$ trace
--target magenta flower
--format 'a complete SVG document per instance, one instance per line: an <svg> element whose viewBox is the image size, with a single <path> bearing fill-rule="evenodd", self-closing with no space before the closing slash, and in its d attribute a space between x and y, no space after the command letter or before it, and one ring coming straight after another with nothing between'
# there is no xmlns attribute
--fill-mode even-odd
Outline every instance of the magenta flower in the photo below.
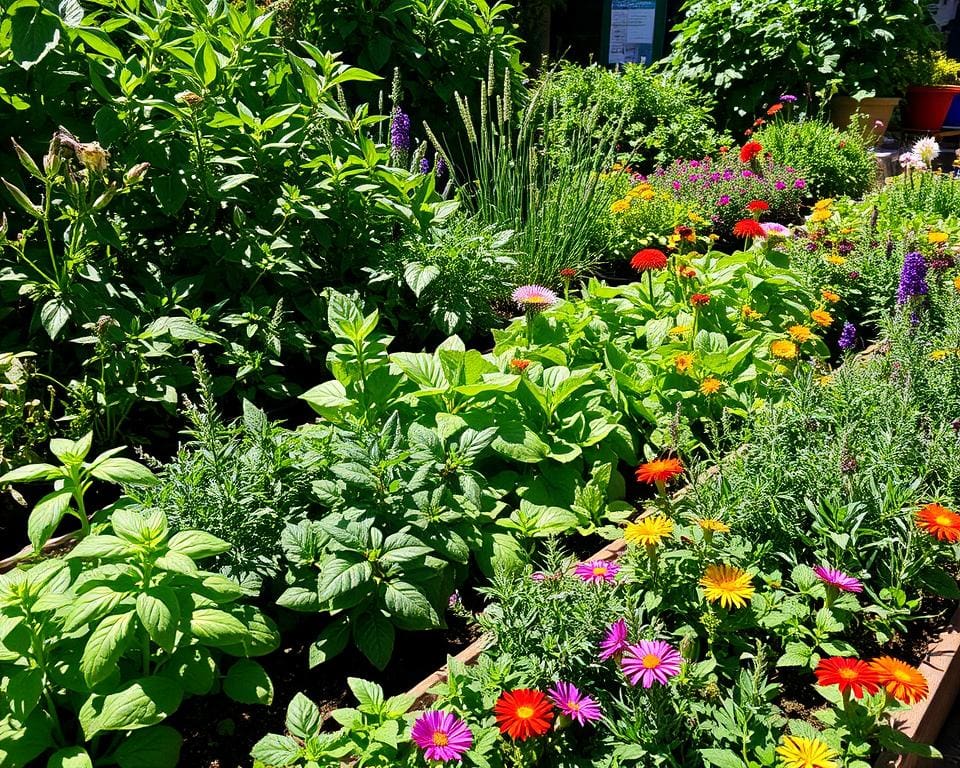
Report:
<svg viewBox="0 0 960 768"><path fill-rule="evenodd" d="M666 686L670 677L680 674L681 656L677 650L664 641L644 640L637 644L629 646L621 661L621 666L631 686L641 683L644 688L650 688L655 682Z"/></svg>
<svg viewBox="0 0 960 768"><path fill-rule="evenodd" d="M720 206L724 206L730 204L731 198L727 195L722 195L719 199L717 204Z"/></svg>
<svg viewBox="0 0 960 768"><path fill-rule="evenodd" d="M578 564L574 570L574 575L586 582L595 584L608 583L613 583L620 567L617 563L611 561L597 560L587 562Z"/></svg>
<svg viewBox="0 0 960 768"><path fill-rule="evenodd" d="M803 189L806 187L806 183L804 179L796 179L794 183L794 187L797 189Z"/></svg>
<svg viewBox="0 0 960 768"><path fill-rule="evenodd" d="M572 684L564 682L557 682L548 692L548 696L564 715L584 726L589 722L600 719L601 711L597 702L591 697L580 692L577 687Z"/></svg>
<svg viewBox="0 0 960 768"><path fill-rule="evenodd" d="M604 661L624 652L629 647L628 636L628 630L626 620L621 618L609 626L606 634L600 645L601 652L599 656L600 661Z"/></svg>
<svg viewBox="0 0 960 768"><path fill-rule="evenodd" d="M444 762L459 760L472 744L473 736L467 725L453 714L435 710L425 712L412 725L411 738L424 752L426 759Z"/></svg>
<svg viewBox="0 0 960 768"><path fill-rule="evenodd" d="M527 310L541 310L552 306L558 302L558 297L554 292L547 288L537 285L525 285L517 288L513 291L512 296L513 301L521 308Z"/></svg>
<svg viewBox="0 0 960 768"><path fill-rule="evenodd" d="M774 222L762 222L761 226L767 238L788 238L791 236L791 232L789 228L781 224Z"/></svg>
<svg viewBox="0 0 960 768"><path fill-rule="evenodd" d="M774 184L775 188L779 191L783 191L787 186L785 182L781 180L777 180Z"/></svg>
<svg viewBox="0 0 960 768"><path fill-rule="evenodd" d="M863 591L863 585L861 581L844 573L837 569L819 565L813 568L813 570L816 576L825 584L841 591L859 593Z"/></svg>
<svg viewBox="0 0 960 768"><path fill-rule="evenodd" d="M531 574L531 580L538 583L542 583L546 578L546 574L541 571L536 571Z"/></svg>

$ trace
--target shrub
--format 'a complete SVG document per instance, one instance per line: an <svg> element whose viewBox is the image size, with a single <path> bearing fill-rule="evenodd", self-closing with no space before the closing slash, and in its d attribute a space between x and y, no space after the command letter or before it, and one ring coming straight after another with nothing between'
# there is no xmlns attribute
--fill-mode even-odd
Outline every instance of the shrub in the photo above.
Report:
<svg viewBox="0 0 960 768"><path fill-rule="evenodd" d="M810 195L820 198L847 196L858 199L876 182L878 174L877 162L860 130L854 128L841 131L820 119L795 121L774 120L753 136L772 157L777 164L794 167L807 183Z"/></svg>
<svg viewBox="0 0 960 768"><path fill-rule="evenodd" d="M585 115L598 114L600 126L610 123L622 125L619 146L621 159L639 170L649 170L682 157L701 157L715 152L722 143L711 116L711 99L691 84L651 67L629 63L621 71L595 65L584 67L566 63L546 78L545 100L556 106L552 120L561 122L560 135L576 133Z"/></svg>
<svg viewBox="0 0 960 768"><path fill-rule="evenodd" d="M924 0L897 0L885 3L837 0L760 0L744 3L737 0L688 0L684 6L685 18L677 25L672 65L678 75L695 83L703 91L717 94L720 125L737 124L785 92L813 99L828 99L836 92L846 93L854 97L898 95L919 78L939 40Z"/></svg>

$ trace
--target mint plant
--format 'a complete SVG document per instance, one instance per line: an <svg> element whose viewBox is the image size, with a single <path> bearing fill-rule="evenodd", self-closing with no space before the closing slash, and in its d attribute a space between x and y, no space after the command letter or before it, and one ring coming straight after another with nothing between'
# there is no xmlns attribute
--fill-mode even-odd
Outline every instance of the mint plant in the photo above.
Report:
<svg viewBox="0 0 960 768"><path fill-rule="evenodd" d="M274 624L255 607L241 603L244 592L238 584L221 575L201 570L195 561L226 551L230 544L202 531L182 531L170 536L166 518L159 510L145 515L123 506L113 512L108 527L82 540L66 557L20 567L0 577L0 678L7 679L6 696L0 704L0 762L12 768L30 765L42 755L52 753L50 765L118 764L121 768L142 768L148 752L158 768L176 766L181 736L173 729L160 724L179 707L184 696L209 694L222 684L226 694L246 703L270 703L273 689L264 670L250 658L273 652L280 642ZM240 657L223 676L220 671L222 660L227 656Z"/></svg>

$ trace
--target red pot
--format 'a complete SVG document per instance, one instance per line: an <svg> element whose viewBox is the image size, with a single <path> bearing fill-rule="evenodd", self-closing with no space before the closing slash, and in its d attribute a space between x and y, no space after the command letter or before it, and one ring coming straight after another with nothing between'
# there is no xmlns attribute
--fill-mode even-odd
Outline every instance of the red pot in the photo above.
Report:
<svg viewBox="0 0 960 768"><path fill-rule="evenodd" d="M910 86L907 91L906 100L906 105L903 111L903 119L904 127L910 130L935 132L940 130L955 96L960 94L960 86L945 85L941 86Z"/></svg>

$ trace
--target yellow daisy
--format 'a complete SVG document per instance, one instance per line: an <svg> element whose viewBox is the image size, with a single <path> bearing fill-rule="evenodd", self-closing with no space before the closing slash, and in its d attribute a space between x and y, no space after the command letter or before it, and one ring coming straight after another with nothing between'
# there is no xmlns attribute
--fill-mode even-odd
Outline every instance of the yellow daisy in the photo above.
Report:
<svg viewBox="0 0 960 768"><path fill-rule="evenodd" d="M824 300L829 303L835 303L839 302L841 298L839 294L827 289L821 289L821 295Z"/></svg>
<svg viewBox="0 0 960 768"><path fill-rule="evenodd" d="M731 530L728 525L716 518L698 518L696 522L702 530L718 533L727 533Z"/></svg>
<svg viewBox="0 0 960 768"><path fill-rule="evenodd" d="M704 576L698 581L704 589L704 597L711 603L719 602L725 608L746 606L755 590L751 582L752 578L749 573L739 568L724 564L707 566Z"/></svg>
<svg viewBox="0 0 960 768"><path fill-rule="evenodd" d="M682 336L690 330L690 325L678 325L673 328L669 330L668 334L675 337Z"/></svg>
<svg viewBox="0 0 960 768"><path fill-rule="evenodd" d="M804 325L796 324L788 327L788 333L795 342L800 343L806 342L813 338L813 334L810 328Z"/></svg>
<svg viewBox="0 0 960 768"><path fill-rule="evenodd" d="M835 200L831 198L825 198L827 199L822 199L816 203L815 202L814 209L817 210L821 210L830 208L834 204Z"/></svg>
<svg viewBox="0 0 960 768"><path fill-rule="evenodd" d="M944 232L936 231L932 231L927 234L927 239L928 243L934 244L945 243L948 239L948 234Z"/></svg>
<svg viewBox="0 0 960 768"><path fill-rule="evenodd" d="M825 257L825 261L830 264L837 266L841 266L845 265L847 261L844 257L834 253L829 255Z"/></svg>
<svg viewBox="0 0 960 768"><path fill-rule="evenodd" d="M624 538L628 543L647 546L660 544L662 540L670 535L674 526L672 520L662 515L655 515L640 519L636 522L627 524L624 534Z"/></svg>
<svg viewBox="0 0 960 768"><path fill-rule="evenodd" d="M833 322L834 318L830 313L824 310L817 309L812 311L810 314L812 320L818 325L822 327L829 327Z"/></svg>
<svg viewBox="0 0 960 768"><path fill-rule="evenodd" d="M837 764L833 758L837 757L837 753L821 740L784 735L781 739L781 743L776 750L782 762L783 768L837 768Z"/></svg>
<svg viewBox="0 0 960 768"><path fill-rule="evenodd" d="M771 352L775 357L783 359L794 359L797 355L797 345L792 341L780 339L775 341L771 345Z"/></svg>
<svg viewBox="0 0 960 768"><path fill-rule="evenodd" d="M630 204L629 200L624 199L620 199L612 202L610 209L612 213L617 214L622 213L626 211L630 208Z"/></svg>
<svg viewBox="0 0 960 768"><path fill-rule="evenodd" d="M762 314L756 311L749 305L744 305L742 308L741 313L744 318L748 320L756 320L762 318Z"/></svg>
<svg viewBox="0 0 960 768"><path fill-rule="evenodd" d="M954 278L953 283L954 286L957 291L960 292L960 276Z"/></svg>
<svg viewBox="0 0 960 768"><path fill-rule="evenodd" d="M684 373L688 371L692 368L694 359L693 355L689 353L679 353L674 358L674 362L677 372Z"/></svg>
<svg viewBox="0 0 960 768"><path fill-rule="evenodd" d="M831 218L832 214L829 209L818 209L813 211L810 217L810 222L817 223L825 221Z"/></svg>

